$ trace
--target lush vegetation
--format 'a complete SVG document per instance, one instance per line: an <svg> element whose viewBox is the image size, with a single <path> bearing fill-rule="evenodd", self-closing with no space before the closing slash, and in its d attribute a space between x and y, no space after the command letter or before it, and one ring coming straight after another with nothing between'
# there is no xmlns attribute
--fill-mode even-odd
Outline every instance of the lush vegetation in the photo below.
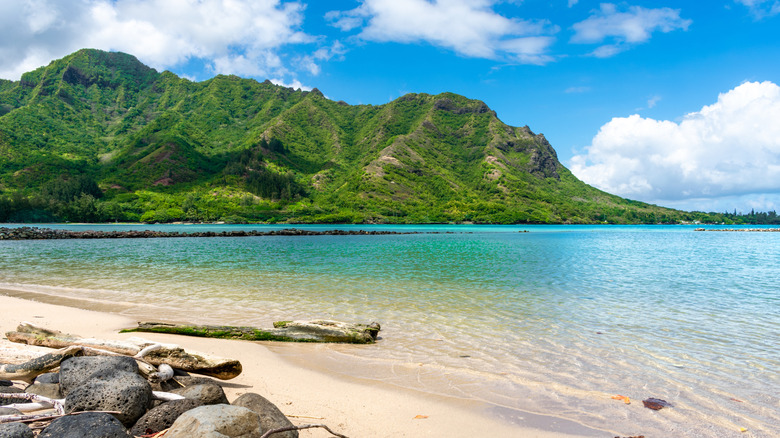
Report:
<svg viewBox="0 0 780 438"><path fill-rule="evenodd" d="M506 126L484 103L447 92L439 95L409 94L382 106L353 106L329 100L316 90L306 92L224 75L197 84L167 72L159 73L126 54L83 50L24 75L19 82L0 81L0 222L35 221L129 221L162 222L181 221L371 223L469 222L481 223L618 223L739 222L743 218L728 214L687 213L619 198L585 185L560 164L548 140L527 128ZM752 218L768 221L777 220L774 213Z"/></svg>

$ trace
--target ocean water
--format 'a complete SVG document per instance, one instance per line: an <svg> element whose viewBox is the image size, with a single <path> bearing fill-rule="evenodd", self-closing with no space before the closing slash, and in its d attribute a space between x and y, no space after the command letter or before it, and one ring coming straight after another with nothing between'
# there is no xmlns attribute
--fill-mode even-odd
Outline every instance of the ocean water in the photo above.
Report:
<svg viewBox="0 0 780 438"><path fill-rule="evenodd" d="M775 437L780 427L780 233L697 232L691 226L341 226L348 229L385 229L442 233L409 235L12 241L0 241L0 289L11 289L102 303L123 314L145 320L156 318L181 322L268 326L275 320L328 318L382 324L381 339L375 346L299 345L292 348L273 346L279 353L327 371L447 396L483 401L489 413L520 422L528 411L606 432L599 436L631 435L691 437ZM157 229L184 231L284 228L277 226L189 225L55 225L73 229ZM642 407L642 400L651 397L667 400L672 406L656 412ZM617 394L631 397L631 405L610 398ZM335 226L299 226L322 230Z"/></svg>

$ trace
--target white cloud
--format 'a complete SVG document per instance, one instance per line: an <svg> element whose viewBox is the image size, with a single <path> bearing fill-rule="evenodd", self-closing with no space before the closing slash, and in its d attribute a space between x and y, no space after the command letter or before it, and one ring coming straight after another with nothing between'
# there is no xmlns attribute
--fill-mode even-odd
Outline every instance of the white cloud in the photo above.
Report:
<svg viewBox="0 0 780 438"><path fill-rule="evenodd" d="M658 102L662 100L661 96L655 95L648 99L647 104L647 108L651 109L655 107Z"/></svg>
<svg viewBox="0 0 780 438"><path fill-rule="evenodd" d="M591 91L591 87L587 86L571 86L563 91L567 94L572 94L585 93Z"/></svg>
<svg viewBox="0 0 780 438"><path fill-rule="evenodd" d="M587 44L600 44L607 40L612 41L595 49L592 55L598 57L609 57L625 50L632 45L642 43L649 40L653 32L660 31L666 33L679 29L686 30L693 21L680 18L680 10L665 8L648 9L638 6L630 6L626 12L620 12L615 4L602 3L599 10L593 11L592 15L585 20L574 24L572 27L575 32L570 41L574 43Z"/></svg>
<svg viewBox="0 0 780 438"><path fill-rule="evenodd" d="M276 78L272 78L274 79L269 79L273 84L289 88L298 89L305 91L311 91L313 88L302 84L299 80L296 79L291 82L287 82L283 80Z"/></svg>
<svg viewBox="0 0 780 438"><path fill-rule="evenodd" d="M79 0L66 2L53 0L28 0L15 2L2 2L0 9L0 77L17 79L25 72L84 47L127 52L137 56L140 60L158 69L172 68L194 58L202 59L214 72L258 75L281 74L286 72L279 55L280 48L286 45L312 42L313 38L301 32L304 4L274 0Z"/></svg>
<svg viewBox="0 0 780 438"><path fill-rule="evenodd" d="M680 122L643 118L638 115L613 119L601 128L584 154L573 156L570 165L572 172L584 181L606 191L630 198L661 204L678 203L683 201L745 196L753 194L780 198L780 122L780 87L772 82L747 82L719 96L717 102L696 112L685 115Z"/></svg>
<svg viewBox="0 0 780 438"><path fill-rule="evenodd" d="M490 59L502 59L516 62L540 64L550 62L553 58L545 54L546 50L555 40L552 36L558 29L545 20L537 21L508 18L497 13L492 9L497 0L363 0L361 6L348 11L331 11L326 16L333 26L345 31L361 28L358 37L366 41L410 43L426 42L435 46L450 49L463 56Z"/></svg>
<svg viewBox="0 0 780 438"><path fill-rule="evenodd" d="M780 0L734 0L738 3L745 5L755 17L759 19L780 14Z"/></svg>

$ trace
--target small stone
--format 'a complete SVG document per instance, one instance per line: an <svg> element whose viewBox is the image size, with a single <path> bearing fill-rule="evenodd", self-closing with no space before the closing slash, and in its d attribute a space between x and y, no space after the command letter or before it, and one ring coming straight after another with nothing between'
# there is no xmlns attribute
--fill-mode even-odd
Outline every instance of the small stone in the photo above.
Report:
<svg viewBox="0 0 780 438"><path fill-rule="evenodd" d="M27 393L31 393L54 399L59 399L63 398L60 389L60 385L56 383L37 383L37 381L33 384L28 386L25 390Z"/></svg>
<svg viewBox="0 0 780 438"><path fill-rule="evenodd" d="M0 380L0 386L13 386L13 382L12 382L8 380Z"/></svg>
<svg viewBox="0 0 780 438"><path fill-rule="evenodd" d="M22 423L10 423L0 424L0 438L33 438L34 436L33 431L26 425Z"/></svg>
<svg viewBox="0 0 780 438"><path fill-rule="evenodd" d="M40 375L35 378L34 383L48 383L52 384L55 383L59 384L59 373L45 373Z"/></svg>
<svg viewBox="0 0 780 438"><path fill-rule="evenodd" d="M12 394L23 393L24 391L19 388L11 386L0 386L0 393L8 394ZM30 401L26 399L22 398L12 398L8 399L3 399L1 403L5 404L30 403Z"/></svg>
<svg viewBox="0 0 780 438"><path fill-rule="evenodd" d="M294 426L292 422L278 409L278 407L265 398L258 394L252 393L246 393L237 398L231 405L245 407L259 414L261 425L264 431L286 427ZM273 435L274 438L298 438L299 434L297 430L278 433Z"/></svg>
<svg viewBox="0 0 780 438"><path fill-rule="evenodd" d="M180 395L186 398L200 400L205 405L228 404L229 403L223 389L218 385L211 383L206 384L199 384L172 390L169 392Z"/></svg>
<svg viewBox="0 0 780 438"><path fill-rule="evenodd" d="M54 421L41 432L38 438L129 438L132 437L122 423L113 416L105 413L86 412L82 414L62 417Z"/></svg>
<svg viewBox="0 0 780 438"><path fill-rule="evenodd" d="M670 404L664 400L653 398L649 398L643 401L644 407L654 410L659 410L665 407L671 407L671 404Z"/></svg>
<svg viewBox="0 0 780 438"><path fill-rule="evenodd" d="M131 434L135 436L154 434L170 427L180 415L190 410L203 405L201 401L193 399L184 399L165 402L150 410L140 418L130 430Z"/></svg>
<svg viewBox="0 0 780 438"><path fill-rule="evenodd" d="M258 414L244 407L219 404L199 407L186 412L177 419L165 435L166 438L259 438L263 432Z"/></svg>
<svg viewBox="0 0 780 438"><path fill-rule="evenodd" d="M20 415L23 413L22 412L16 409L7 407L0 407L0 415ZM5 401L2 402L5 403Z"/></svg>

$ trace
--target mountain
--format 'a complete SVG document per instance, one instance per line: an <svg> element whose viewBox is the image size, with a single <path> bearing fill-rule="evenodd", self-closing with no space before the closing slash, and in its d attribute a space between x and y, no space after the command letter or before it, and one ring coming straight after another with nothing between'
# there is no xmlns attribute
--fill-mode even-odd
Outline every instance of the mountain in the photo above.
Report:
<svg viewBox="0 0 780 438"><path fill-rule="evenodd" d="M528 127L506 126L485 103L454 94L409 94L383 105L350 105L328 99L317 89L307 92L223 74L202 82L192 82L167 71L160 73L127 54L84 49L23 75L20 81L0 81L0 221L46 220L211 221L257 221L391 223L447 222L540 223L655 223L697 219L690 214L623 199L584 184L559 162L554 149L542 134L536 134Z"/></svg>

